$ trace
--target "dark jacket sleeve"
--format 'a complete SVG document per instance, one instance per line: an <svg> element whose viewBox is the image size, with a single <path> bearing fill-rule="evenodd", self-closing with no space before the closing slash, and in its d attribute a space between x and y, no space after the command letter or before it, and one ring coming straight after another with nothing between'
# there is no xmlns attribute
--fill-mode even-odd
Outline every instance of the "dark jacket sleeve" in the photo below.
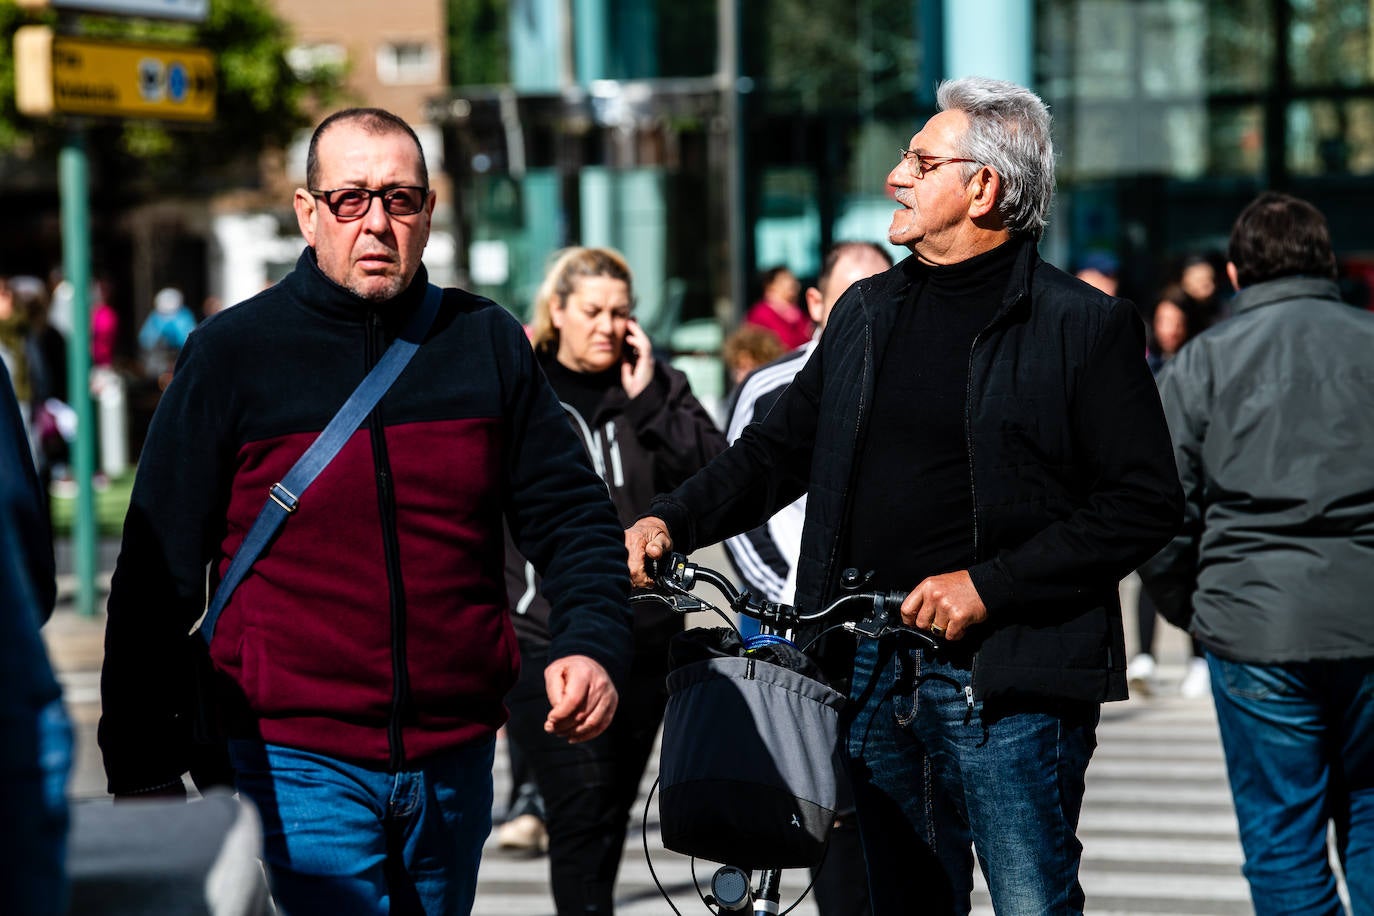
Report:
<svg viewBox="0 0 1374 916"><path fill-rule="evenodd" d="M733 444L670 494L656 496L645 515L660 517L667 525L677 551L688 552L763 524L777 511L806 493L817 426L827 337L822 337L821 343L763 421L750 424Z"/></svg>
<svg viewBox="0 0 1374 916"><path fill-rule="evenodd" d="M1115 301L1089 350L1070 408L1074 454L1081 456L1074 471L1086 482L1086 496L1075 509L1020 544L1004 549L968 571L991 614L1015 605L1031 606L1080 597L1086 588L1109 589L1157 551L1177 531L1182 511L1182 496L1157 389L1144 360L1145 340L1142 322L1129 302Z"/></svg>
<svg viewBox="0 0 1374 916"><path fill-rule="evenodd" d="M191 697L186 694L193 678L186 636L206 607L206 572L223 529L232 472L232 450L229 433L234 412L222 380L195 333L180 354L174 375L154 414L140 459L108 601L99 736L110 792L122 795L175 782L189 766Z"/></svg>
<svg viewBox="0 0 1374 916"><path fill-rule="evenodd" d="M725 437L692 392L685 375L667 365L657 365L653 382L640 395L626 402L624 413L646 451L653 452L655 474L654 485L660 492L672 489L703 467L726 447Z"/></svg>
<svg viewBox="0 0 1374 916"><path fill-rule="evenodd" d="M506 516L514 544L542 575L541 592L551 605L549 627L552 637L548 661L572 655L586 655L597 661L618 681L622 678L631 656L631 619L628 601L629 587L623 531L605 486L594 470L514 318L507 321L500 347L513 355L513 381L505 418L509 444Z"/></svg>
<svg viewBox="0 0 1374 916"><path fill-rule="evenodd" d="M1183 350L1163 369L1158 380L1163 407L1173 442L1174 457L1184 496L1183 525L1161 552L1141 566L1140 573L1144 585L1162 616L1179 626L1188 626L1196 590L1200 540L1203 527L1205 477L1202 459L1202 451L1211 410L1205 399L1211 383L1202 347L1190 347Z"/></svg>
<svg viewBox="0 0 1374 916"><path fill-rule="evenodd" d="M51 615L55 601L55 583L52 541L41 508L39 488L15 394L7 372L0 367L0 719L6 730L0 738L7 741L6 749L25 747L15 736L27 729L30 744L35 712L60 696L60 689L53 676L39 632L39 625Z"/></svg>
<svg viewBox="0 0 1374 916"><path fill-rule="evenodd" d="M7 551L10 561L18 566L17 575L4 577L8 589L7 611L27 608L36 615L35 626L46 622L53 612L56 600L55 568L51 530L43 511L39 484L29 448L27 435L9 374L5 370L4 389L0 391L0 435L3 439L3 454L0 458L0 496L4 497L5 523L13 547Z"/></svg>

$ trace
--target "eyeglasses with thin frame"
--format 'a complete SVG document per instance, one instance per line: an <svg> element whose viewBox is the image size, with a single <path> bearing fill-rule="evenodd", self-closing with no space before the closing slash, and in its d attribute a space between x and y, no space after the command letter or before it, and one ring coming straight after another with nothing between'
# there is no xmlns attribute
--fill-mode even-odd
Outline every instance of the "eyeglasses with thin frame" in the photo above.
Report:
<svg viewBox="0 0 1374 916"><path fill-rule="evenodd" d="M350 220L361 218L369 212L373 197L380 198L385 212L393 216L407 216L419 213L424 207L429 195L429 189L418 186L395 186L381 189L360 188L356 187L326 190L309 189L312 195L322 200L337 219Z"/></svg>
<svg viewBox="0 0 1374 916"><path fill-rule="evenodd" d="M901 161L916 160L916 175L918 179L922 178L929 172L945 164L952 163L976 163L977 160L967 158L934 156L927 155L908 148L899 148Z"/></svg>

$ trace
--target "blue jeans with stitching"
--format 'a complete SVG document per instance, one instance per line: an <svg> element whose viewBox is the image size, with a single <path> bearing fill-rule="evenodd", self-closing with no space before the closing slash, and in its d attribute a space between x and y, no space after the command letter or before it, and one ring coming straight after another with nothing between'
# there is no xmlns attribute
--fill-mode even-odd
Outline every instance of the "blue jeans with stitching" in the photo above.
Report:
<svg viewBox="0 0 1374 916"><path fill-rule="evenodd" d="M1087 765L1095 748L1099 708L1095 703L1045 703L1010 709L987 708L972 695L972 666L968 661L933 659L916 650L864 640L858 650L843 742L855 796L875 916L897 916L912 912L969 914L975 848L996 912L1014 914L1080 914L1085 898L1077 877L1082 849L1076 835Z"/></svg>
<svg viewBox="0 0 1374 916"><path fill-rule="evenodd" d="M493 738L467 745L397 773L365 768L307 751L250 740L230 740L229 749L240 794L254 802L262 816L265 854L273 894L284 915L347 914L351 916L465 916L472 910L482 846L491 829Z"/></svg>
<svg viewBox="0 0 1374 916"><path fill-rule="evenodd" d="M1328 824L1334 823L1354 915L1374 914L1374 659L1327 660L1268 665L1230 661L1209 652L1207 658L1212 678L1213 694L1245 856L1244 870L1258 916L1310 916L1343 913L1327 851Z"/></svg>

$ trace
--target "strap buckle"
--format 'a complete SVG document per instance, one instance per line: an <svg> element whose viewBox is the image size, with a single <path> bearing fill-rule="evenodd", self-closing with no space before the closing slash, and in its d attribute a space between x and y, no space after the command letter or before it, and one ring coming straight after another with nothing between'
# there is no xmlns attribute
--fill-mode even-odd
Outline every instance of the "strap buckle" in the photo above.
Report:
<svg viewBox="0 0 1374 916"><path fill-rule="evenodd" d="M298 497L285 488L280 482L276 482L269 490L269 498L280 506L289 514L294 513L298 507Z"/></svg>

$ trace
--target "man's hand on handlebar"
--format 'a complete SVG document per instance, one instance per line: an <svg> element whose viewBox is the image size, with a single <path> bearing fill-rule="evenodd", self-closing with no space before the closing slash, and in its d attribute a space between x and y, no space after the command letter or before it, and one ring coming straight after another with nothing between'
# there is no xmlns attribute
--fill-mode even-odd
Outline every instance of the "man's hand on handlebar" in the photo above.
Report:
<svg viewBox="0 0 1374 916"><path fill-rule="evenodd" d="M636 587L649 587L653 585L653 580L646 568L645 557L656 561L667 557L672 548L672 541L665 524L660 518L649 516L639 520L625 532L625 537L631 582Z"/></svg>
<svg viewBox="0 0 1374 916"><path fill-rule="evenodd" d="M930 577L924 580L906 597L901 606L901 618L906 625L918 629L929 630L949 641L959 640L968 633L969 628L986 620L988 616L987 609L972 582L967 570Z"/></svg>

